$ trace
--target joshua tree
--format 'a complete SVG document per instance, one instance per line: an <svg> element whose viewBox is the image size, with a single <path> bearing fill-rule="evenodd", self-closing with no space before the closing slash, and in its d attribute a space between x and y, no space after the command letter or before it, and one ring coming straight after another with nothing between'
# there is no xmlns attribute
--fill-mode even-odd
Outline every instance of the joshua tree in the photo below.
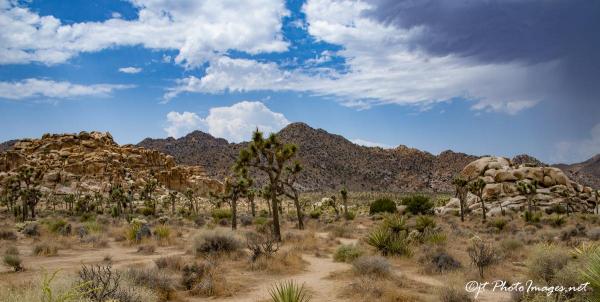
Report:
<svg viewBox="0 0 600 302"><path fill-rule="evenodd" d="M457 177L453 179L453 183L455 187L456 191L456 195L455 195L459 200L461 221L464 222L464 211L466 198L469 190L468 185L468 181L462 178L458 177Z"/></svg>
<svg viewBox="0 0 600 302"><path fill-rule="evenodd" d="M263 193L271 201L271 205L273 218L273 235L277 241L281 241L281 233L280 231L278 189L282 186L281 174L285 171L286 163L290 161L295 155L297 151L297 147L292 144L285 144L281 143L275 134L271 134L266 140L262 133L257 129L254 133L249 146L245 149L241 149L235 168L236 171L250 168L267 176L268 182L263 189Z"/></svg>
<svg viewBox="0 0 600 302"><path fill-rule="evenodd" d="M150 179L144 186L142 193L143 198L148 202L149 202L152 210L152 214L156 216L156 201L154 197L153 199L153 195L158 185L157 181L154 179Z"/></svg>
<svg viewBox="0 0 600 302"><path fill-rule="evenodd" d="M28 165L23 165L19 170L18 178L20 185L20 195L22 202L22 217L23 221L27 220L28 211L31 211L31 217L35 219L35 208L39 202L42 195L38 187L40 182L43 177L43 171L36 167Z"/></svg>
<svg viewBox="0 0 600 302"><path fill-rule="evenodd" d="M304 217L301 205L299 199L299 191L296 185L297 175L301 172L302 168L298 162L295 162L293 166L286 167L286 175L285 179L281 188L284 195L293 200L294 205L295 205L298 223L298 228L302 230L304 229L303 221Z"/></svg>
<svg viewBox="0 0 600 302"><path fill-rule="evenodd" d="M246 197L249 205L252 217L256 217L256 203L255 205L256 190L252 188L249 188L247 191Z"/></svg>
<svg viewBox="0 0 600 302"><path fill-rule="evenodd" d="M177 199L178 193L177 191L170 191L168 196L169 202L171 205L171 214L174 215L175 215L175 207Z"/></svg>
<svg viewBox="0 0 600 302"><path fill-rule="evenodd" d="M344 209L344 216L347 221L349 217L347 201L348 199L348 192L346 188L344 186L340 192Z"/></svg>
<svg viewBox="0 0 600 302"><path fill-rule="evenodd" d="M11 176L6 179L3 185L3 190L4 198L8 210L16 214L15 207L19 197L20 184L18 178L15 176Z"/></svg>
<svg viewBox="0 0 600 302"><path fill-rule="evenodd" d="M110 190L110 201L115 204L116 213L110 213L117 216L121 216L122 212L123 205L126 201L126 197L122 188L120 185L116 185L118 186L113 186Z"/></svg>
<svg viewBox="0 0 600 302"><path fill-rule="evenodd" d="M570 216L571 201L571 197L568 191L566 190L564 191L562 191L558 194L563 198L565 205L567 216Z"/></svg>
<svg viewBox="0 0 600 302"><path fill-rule="evenodd" d="M525 181L519 181L517 184L517 188L520 193L526 196L527 201L528 205L528 212L532 213L532 205L533 199L535 196L537 192L537 182L534 181L530 183Z"/></svg>
<svg viewBox="0 0 600 302"><path fill-rule="evenodd" d="M225 181L224 189L222 193L216 194L220 199L226 202L230 205L232 212L232 229L237 229L237 202L240 197L246 196L248 188L252 185L252 180L248 178L247 170L241 169L236 177L228 178Z"/></svg>
<svg viewBox="0 0 600 302"><path fill-rule="evenodd" d="M475 195L477 196L481 203L483 219L483 222L486 222L486 210L485 203L483 197L483 191L485 187L486 183L481 178L477 178L479 179L475 180L469 184L469 191Z"/></svg>
<svg viewBox="0 0 600 302"><path fill-rule="evenodd" d="M195 209L194 204L194 192L192 189L188 188L185 192L184 195L188 201L188 203L190 214L195 213L196 213L197 209Z"/></svg>

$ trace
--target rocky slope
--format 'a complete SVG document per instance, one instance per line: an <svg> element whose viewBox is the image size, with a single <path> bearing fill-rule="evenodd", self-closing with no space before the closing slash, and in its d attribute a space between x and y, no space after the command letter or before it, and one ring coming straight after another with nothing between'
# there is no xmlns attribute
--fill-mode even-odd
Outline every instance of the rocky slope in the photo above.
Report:
<svg viewBox="0 0 600 302"><path fill-rule="evenodd" d="M78 192L97 192L106 194L111 184L118 183L138 190L150 179L156 179L162 188L181 191L191 188L202 194L207 194L209 190L219 189L220 183L207 177L203 169L199 166L189 166L177 165L172 157L155 150L151 150L132 146L120 146L114 142L112 136L108 133L92 132L82 132L78 134L46 134L40 139L25 139L15 143L11 149L0 154L0 182L17 173L20 168L25 165L33 166L38 170L43 171L42 190L66 194Z"/></svg>
<svg viewBox="0 0 600 302"><path fill-rule="evenodd" d="M9 150L19 141L17 140L11 140L4 142L0 143L0 153L1 153L5 151Z"/></svg>
<svg viewBox="0 0 600 302"><path fill-rule="evenodd" d="M572 179L585 185L590 186L596 188L600 188L600 154L598 154L586 161L579 163L569 165L565 164L559 164L554 166L561 169Z"/></svg>
<svg viewBox="0 0 600 302"><path fill-rule="evenodd" d="M571 180L561 169L554 167L543 167L530 164L518 164L508 159L500 157L484 157L470 163L460 172L460 177L470 181L481 179L486 183L483 193L483 198L486 202L486 208L490 216L501 215L502 208L506 211L524 211L527 207L527 197L519 191L518 186L519 182L536 183L537 191L532 200L541 210L551 210L558 206L566 209L567 203L572 211L585 212L593 212L600 197L594 189ZM440 214L458 213L460 205L458 199L454 198L445 206L435 210ZM470 210L481 213L481 204L476 196L469 193L467 200L467 205Z"/></svg>
<svg viewBox="0 0 600 302"><path fill-rule="evenodd" d="M298 159L304 167L299 183L306 191L338 189L345 186L354 191L452 191L450 180L467 164L478 157L450 151L442 152L439 156L404 146L400 146L394 149L385 149L374 147L365 147L354 144L342 136L331 134L321 129L314 129L303 123L293 123L283 129L278 133L282 141L299 145ZM195 131L179 139L145 139L136 146L153 149L172 155L181 164L199 164L205 167L209 176L221 178L225 176L240 150L246 143L232 144L199 131Z"/></svg>

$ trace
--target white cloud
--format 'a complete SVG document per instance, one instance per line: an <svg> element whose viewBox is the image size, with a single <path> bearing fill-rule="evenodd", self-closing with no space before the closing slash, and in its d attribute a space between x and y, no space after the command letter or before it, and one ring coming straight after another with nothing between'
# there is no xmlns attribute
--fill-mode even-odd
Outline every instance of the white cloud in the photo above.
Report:
<svg viewBox="0 0 600 302"><path fill-rule="evenodd" d="M253 131L257 128L265 133L270 133L278 131L290 123L283 114L272 111L261 102L242 101L229 107L215 107L210 109L208 115L204 118L200 118L196 113L184 112L183 113L171 112L167 115L167 120L168 126L164 129L169 136L178 137L196 129L201 129L216 137L224 138L231 142L235 142L248 141L251 137Z"/></svg>
<svg viewBox="0 0 600 302"><path fill-rule="evenodd" d="M357 138L356 139L352 139L351 142L355 144L367 147L380 147L386 149L390 148L392 147L386 144L374 142Z"/></svg>
<svg viewBox="0 0 600 302"><path fill-rule="evenodd" d="M16 100L31 98L42 97L66 99L70 98L88 96L106 96L110 94L115 90L131 88L135 86L129 85L105 84L83 85L75 84L65 81L58 82L50 80L30 78L21 81L9 82L0 82L0 98Z"/></svg>
<svg viewBox="0 0 600 302"><path fill-rule="evenodd" d="M196 113L186 112L180 113L172 111L167 114L167 120L168 126L164 129L170 137L174 137L177 138L199 128L203 127L204 122Z"/></svg>
<svg viewBox="0 0 600 302"><path fill-rule="evenodd" d="M345 58L347 69L342 73L326 68L285 70L273 63L223 57L211 59L206 73L202 78L190 77L180 80L177 86L169 90L164 98L169 99L183 92L220 93L229 91L238 92L261 90L285 90L307 92L317 95L333 97L346 106L364 108L379 104L414 105L429 109L433 103L463 98L473 101L473 109L515 114L534 105L557 92L553 83L557 78L545 76L543 82L538 80L540 75L552 75L558 62L524 66L517 63L499 64L476 64L466 59L453 56L433 57L412 48L410 41L425 29L417 27L407 30L384 24L365 17L365 12L371 7L367 3L350 0L333 1L329 0L310 0L302 7L307 16L308 32L318 40L342 46L336 54ZM306 64L313 65L321 60L330 60L329 54L323 54Z"/></svg>
<svg viewBox="0 0 600 302"><path fill-rule="evenodd" d="M590 135L588 138L574 141L563 141L556 144L555 149L555 153L552 159L554 162L567 163L572 163L584 161L600 153L600 122L590 129Z"/></svg>
<svg viewBox="0 0 600 302"><path fill-rule="evenodd" d="M142 71L142 68L136 67L122 67L124 68L119 68L118 71L124 73L130 74L134 74L138 73Z"/></svg>
<svg viewBox="0 0 600 302"><path fill-rule="evenodd" d="M0 64L40 62L46 64L54 64L61 63L82 52L93 52L112 47L140 45L150 49L168 49L179 50L174 62L193 68L214 56L235 49L254 54L264 52L274 52L286 50L288 44L284 40L281 31L283 17L289 14L282 0L249 0L235 1L209 0L205 1L187 0L174 1L162 0L129 0L138 10L138 18L134 20L124 20L117 16L103 22L86 22L70 24L64 24L54 16L41 16L25 7L17 6L16 1L0 0Z"/></svg>

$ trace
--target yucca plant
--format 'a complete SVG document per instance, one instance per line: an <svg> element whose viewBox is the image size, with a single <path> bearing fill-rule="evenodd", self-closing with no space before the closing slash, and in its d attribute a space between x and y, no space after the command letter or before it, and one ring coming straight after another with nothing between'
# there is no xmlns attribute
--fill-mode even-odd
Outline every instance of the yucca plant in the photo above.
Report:
<svg viewBox="0 0 600 302"><path fill-rule="evenodd" d="M403 216L396 214L388 214L384 216L382 227L389 229L392 233L399 233L402 231L407 230L406 223L404 216Z"/></svg>
<svg viewBox="0 0 600 302"><path fill-rule="evenodd" d="M600 249L596 249L588 255L587 258L587 264L581 272L583 279L588 282L593 291L593 294L596 299L600 299Z"/></svg>
<svg viewBox="0 0 600 302"><path fill-rule="evenodd" d="M367 237L367 243L372 246L376 248L381 254L385 256L390 255L410 255L409 245L409 241L405 231L397 233L392 232L389 228L383 226L376 229L370 233Z"/></svg>
<svg viewBox="0 0 600 302"><path fill-rule="evenodd" d="M310 296L307 289L303 284L299 285L292 280L288 280L279 283L273 286L269 291L271 297L273 302L306 302L310 301Z"/></svg>

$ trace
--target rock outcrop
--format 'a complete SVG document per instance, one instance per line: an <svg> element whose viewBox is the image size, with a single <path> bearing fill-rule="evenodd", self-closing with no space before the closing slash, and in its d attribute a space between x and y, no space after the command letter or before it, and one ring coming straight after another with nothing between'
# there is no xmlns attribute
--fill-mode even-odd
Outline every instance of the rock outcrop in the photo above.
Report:
<svg viewBox="0 0 600 302"><path fill-rule="evenodd" d="M163 189L182 191L189 189L195 190L198 194L203 195L220 188L220 183L207 177L202 167L177 165L172 157L161 152L128 145L120 146L116 144L109 133L93 132L81 132L77 134L46 134L40 139L26 139L16 142L11 149L0 154L0 183L9 176L15 174L22 165L31 165L43 171L43 178L41 182L41 190L64 194L92 192L107 193L112 184L121 184L134 189L143 187L146 182L155 178Z"/></svg>
<svg viewBox="0 0 600 302"><path fill-rule="evenodd" d="M534 163L517 164L508 159L500 157L483 157L468 164L459 174L463 179L470 181L481 179L486 183L483 194L489 216L500 215L502 209L509 211L524 211L527 207L527 197L520 192L518 188L519 181L536 185L537 191L532 198L533 203L542 210L551 209L556 206L569 207L573 210L581 212L590 212L594 211L598 198L593 188L579 184L573 181L560 169L555 167L539 166ZM457 198L453 198L443 207L437 208L436 212L442 214L458 212L460 204ZM469 193L466 202L467 207L475 212L481 212L481 205L475 195Z"/></svg>

